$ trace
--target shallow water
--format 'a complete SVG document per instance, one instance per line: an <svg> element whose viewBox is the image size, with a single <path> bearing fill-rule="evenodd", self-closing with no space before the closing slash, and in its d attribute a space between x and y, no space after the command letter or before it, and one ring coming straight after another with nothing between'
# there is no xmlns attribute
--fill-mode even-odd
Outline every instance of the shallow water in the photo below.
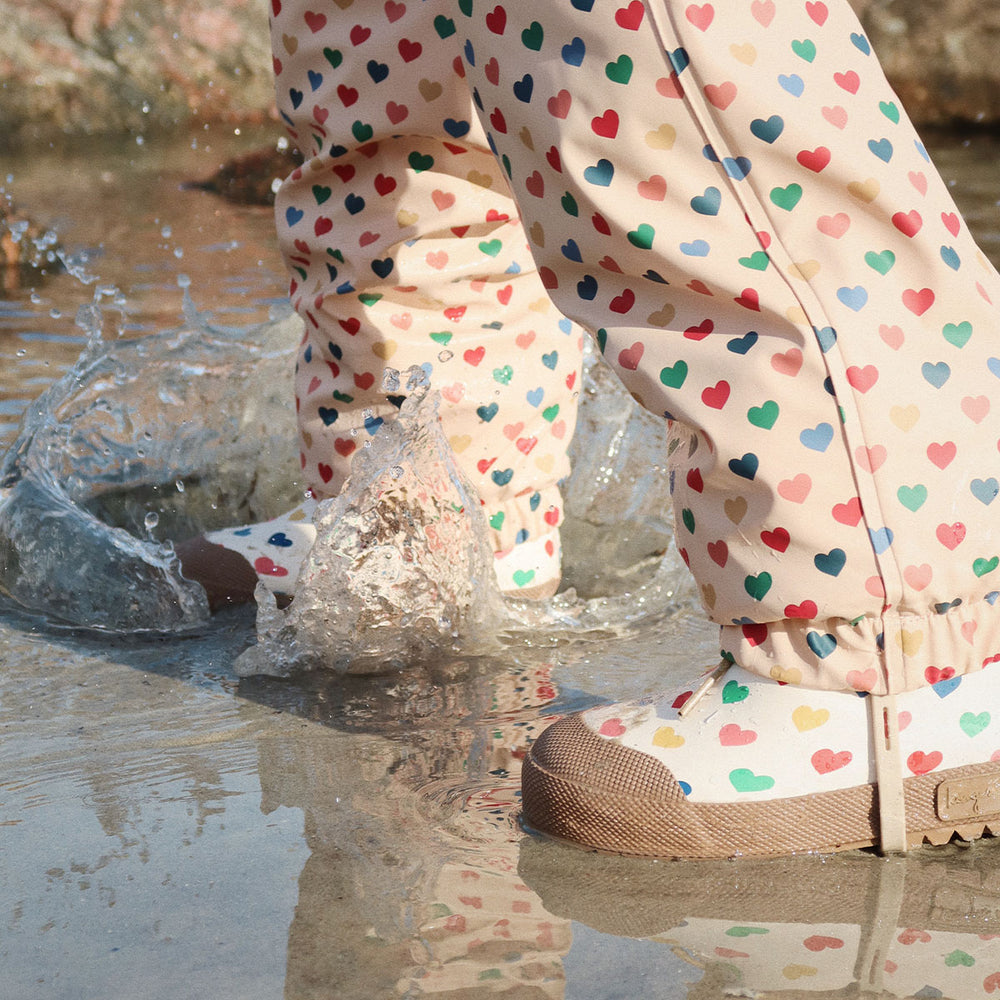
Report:
<svg viewBox="0 0 1000 1000"><path fill-rule="evenodd" d="M969 996L971 991L920 992L947 954L979 955L977 970L957 959L947 967L987 975L981 933L1000 934L1000 850L992 843L917 852L896 864L861 854L767 864L660 865L603 859L526 837L515 825L519 757L545 720L596 701L648 694L714 659L714 632L685 611L657 616L619 635L521 637L500 656L449 659L387 677L237 678L232 664L255 637L252 614L236 610L183 637L129 641L60 630L8 606L0 612L0 963L4 996L34 998L303 998L452 996L717 998L782 990L782 996L861 995L863 944L887 935L888 990L908 972L925 978L902 995ZM69 148L3 165L14 201L48 224L99 280L85 286L69 274L12 292L0 306L0 445L12 442L19 417L39 392L72 365L87 339L72 319L100 286L116 285L124 296L101 295L110 322L132 338L183 325L178 275L190 275L193 300L218 323L235 326L266 320L285 286L266 210L238 209L205 194L178 191L179 180L207 174L236 147L262 141L219 132L113 148ZM938 161L988 253L1000 249L996 142L938 142ZM907 945L895 922L943 943L933 969ZM805 963L792 955L791 940L823 943ZM782 946L751 948L768 935Z"/></svg>

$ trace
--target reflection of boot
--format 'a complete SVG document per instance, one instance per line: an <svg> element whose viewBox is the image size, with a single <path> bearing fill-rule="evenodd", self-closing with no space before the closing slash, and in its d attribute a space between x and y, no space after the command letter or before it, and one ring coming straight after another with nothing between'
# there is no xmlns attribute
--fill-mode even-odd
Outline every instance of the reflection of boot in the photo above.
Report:
<svg viewBox="0 0 1000 1000"><path fill-rule="evenodd" d="M504 848L467 865L451 863L444 865L435 886L435 894L420 928L420 949L413 949L416 964L407 977L410 988L404 995L469 997L501 993L512 1000L558 1000L563 996L565 983L561 958L570 948L571 933L568 921L552 917L515 872L516 846L504 844Z"/></svg>
<svg viewBox="0 0 1000 1000"><path fill-rule="evenodd" d="M618 935L657 937L667 945L684 949L705 972L705 979L691 990L690 1000L733 994L780 998L866 1000L885 997L960 998L988 997L1000 988L1000 851L990 843L965 851L949 848L885 860L857 853L838 857L728 862L679 862L666 865L609 857L589 859L586 879L567 877L567 851L555 845L529 840L522 845L520 872L551 913Z"/></svg>
<svg viewBox="0 0 1000 1000"><path fill-rule="evenodd" d="M335 677L324 671L287 683L256 677L240 681L240 695L316 723L280 739L262 740L258 748L263 810L269 814L282 806L303 810L310 856L300 876L296 909L288 940L287 1000L317 1000L433 994L467 997L498 993L527 1000L557 1000L563 993L562 955L569 949L569 924L548 914L517 874L518 831L514 823L521 757L537 730L541 708L557 696L547 663L489 673L483 666L439 665L399 677Z"/></svg>
<svg viewBox="0 0 1000 1000"><path fill-rule="evenodd" d="M877 844L896 851L923 842L944 843L955 833L969 839L1000 830L1000 689L992 667L894 697L807 689L775 682L734 666L699 699L688 687L651 702L595 708L555 724L533 746L524 766L524 815L529 825L551 835L600 850L644 856L702 858L834 851Z"/></svg>

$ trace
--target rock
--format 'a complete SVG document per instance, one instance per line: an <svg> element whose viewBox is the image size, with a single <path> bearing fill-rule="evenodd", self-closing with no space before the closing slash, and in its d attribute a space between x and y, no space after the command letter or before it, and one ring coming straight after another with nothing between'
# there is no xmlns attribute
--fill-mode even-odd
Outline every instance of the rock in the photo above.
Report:
<svg viewBox="0 0 1000 1000"><path fill-rule="evenodd" d="M273 86L266 0L79 0L6 0L0 34L0 144L50 136L53 131L88 134L161 129L199 122L250 124L273 118ZM894 86L917 124L1000 125L1000 63L993 57L1000 40L1000 6L973 0L851 0Z"/></svg>
<svg viewBox="0 0 1000 1000"><path fill-rule="evenodd" d="M995 56L1000 44L1000 5L973 0L852 0L869 38L904 106L917 124L936 126L997 126L1000 122L1000 64Z"/></svg>
<svg viewBox="0 0 1000 1000"><path fill-rule="evenodd" d="M303 157L297 150L285 144L253 151L233 158L223 164L215 174L204 180L184 183L185 188L203 190L218 194L228 200L239 204L252 205L274 205L275 181L283 179L303 162Z"/></svg>
<svg viewBox="0 0 1000 1000"><path fill-rule="evenodd" d="M273 86L267 17L268 9L263 0L162 0L156 3L132 0L7 0L0 25L0 134L8 141L47 137L54 131L89 134L129 131L138 133L204 121L254 124L271 116Z"/></svg>

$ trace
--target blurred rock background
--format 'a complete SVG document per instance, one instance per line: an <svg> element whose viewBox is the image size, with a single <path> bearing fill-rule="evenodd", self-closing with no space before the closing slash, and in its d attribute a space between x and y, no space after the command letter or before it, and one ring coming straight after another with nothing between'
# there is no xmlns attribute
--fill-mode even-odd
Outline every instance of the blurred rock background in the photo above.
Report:
<svg viewBox="0 0 1000 1000"><path fill-rule="evenodd" d="M0 4L0 147L62 134L140 133L207 122L246 126L273 120L271 65L267 24L268 0L3 0ZM851 0L899 95L919 125L996 127L1000 122L1000 7L998 0Z"/></svg>

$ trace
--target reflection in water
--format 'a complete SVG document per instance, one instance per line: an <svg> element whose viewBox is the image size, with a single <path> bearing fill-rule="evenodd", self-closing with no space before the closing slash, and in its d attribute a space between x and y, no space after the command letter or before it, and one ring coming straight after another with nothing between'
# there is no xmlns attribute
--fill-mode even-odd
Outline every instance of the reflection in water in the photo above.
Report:
<svg viewBox="0 0 1000 1000"><path fill-rule="evenodd" d="M986 997L1000 989L1000 847L992 840L971 846L928 848L888 859L857 852L831 857L654 864L594 856L589 861L586 881L570 877L565 848L530 841L522 846L520 872L552 913L615 934L654 939L686 955L704 974L688 994L688 1000L725 996L863 998L916 997L924 999Z"/></svg>
<svg viewBox="0 0 1000 1000"><path fill-rule="evenodd" d="M522 836L516 826L519 761L548 709L560 710L560 697L551 664L537 663L491 674L482 664L460 677L423 675L387 682L312 679L308 686L244 679L239 694L362 736L335 765L324 748L301 738L261 746L260 770L265 810L282 805L303 809L310 855L299 880L299 897L289 936L286 998L424 996L598 997L585 982L567 981L564 967L573 968L573 921L614 936L647 938L673 960L672 976L648 995L701 1000L726 996L959 998L988 997L1000 987L1000 844L988 840L969 847L926 848L895 859L857 851L835 857L663 863L600 856ZM637 970L622 968L622 996L633 995Z"/></svg>
<svg viewBox="0 0 1000 1000"><path fill-rule="evenodd" d="M481 664L457 664L392 680L314 677L305 685L246 679L240 682L240 694L355 734L344 754L332 762L326 746L298 738L261 745L260 773L265 811L281 805L303 809L310 856L299 879L299 898L289 935L286 998L446 995L470 996L500 992L513 996L563 996L560 956L569 948L569 924L551 917L517 875L519 831L514 823L519 786L519 760L541 724L539 714L556 698L549 664L531 664L493 674Z"/></svg>

